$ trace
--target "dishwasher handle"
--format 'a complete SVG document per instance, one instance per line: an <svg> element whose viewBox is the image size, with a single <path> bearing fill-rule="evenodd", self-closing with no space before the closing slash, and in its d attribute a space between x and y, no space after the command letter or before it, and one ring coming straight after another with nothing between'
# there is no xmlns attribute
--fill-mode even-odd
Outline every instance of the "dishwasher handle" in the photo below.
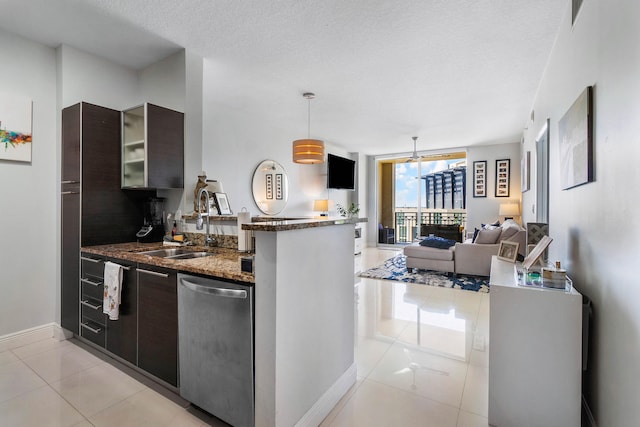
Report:
<svg viewBox="0 0 640 427"><path fill-rule="evenodd" d="M181 278L181 283L187 288L193 291L197 292L210 294L223 297L245 299L247 298L247 291L243 290L224 288L217 287L211 286L206 286L197 284Z"/></svg>

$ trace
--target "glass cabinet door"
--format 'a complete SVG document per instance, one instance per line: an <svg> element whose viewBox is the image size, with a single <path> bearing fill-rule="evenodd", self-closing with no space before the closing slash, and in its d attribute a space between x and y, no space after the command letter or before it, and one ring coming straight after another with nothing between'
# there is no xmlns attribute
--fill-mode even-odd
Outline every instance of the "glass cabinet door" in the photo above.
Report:
<svg viewBox="0 0 640 427"><path fill-rule="evenodd" d="M122 153L122 187L146 187L146 182L147 154L145 132L146 127L145 122L145 116L146 104L124 111L123 110Z"/></svg>

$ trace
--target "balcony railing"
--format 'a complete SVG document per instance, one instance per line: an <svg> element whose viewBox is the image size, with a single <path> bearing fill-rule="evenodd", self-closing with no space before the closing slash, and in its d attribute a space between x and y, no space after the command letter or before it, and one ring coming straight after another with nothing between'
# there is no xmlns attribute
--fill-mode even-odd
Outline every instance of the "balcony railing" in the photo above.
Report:
<svg viewBox="0 0 640 427"><path fill-rule="evenodd" d="M417 216L417 211L395 211L395 235L396 243L411 243L415 238L419 236L420 228L419 224L426 224L451 225L455 224L463 226L466 224L466 210L460 209L445 210L443 209L426 209L421 211L421 220L418 225Z"/></svg>

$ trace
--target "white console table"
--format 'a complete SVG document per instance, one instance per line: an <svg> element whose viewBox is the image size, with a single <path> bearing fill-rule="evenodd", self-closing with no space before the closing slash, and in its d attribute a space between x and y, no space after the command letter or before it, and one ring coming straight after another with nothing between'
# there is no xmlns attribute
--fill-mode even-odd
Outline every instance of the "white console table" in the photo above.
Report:
<svg viewBox="0 0 640 427"><path fill-rule="evenodd" d="M582 295L573 288L569 291L523 286L517 284L518 277L514 264L499 260L494 256L492 260L490 284L489 406L489 424L498 427L558 426L569 427L579 427L581 418L581 387Z"/></svg>

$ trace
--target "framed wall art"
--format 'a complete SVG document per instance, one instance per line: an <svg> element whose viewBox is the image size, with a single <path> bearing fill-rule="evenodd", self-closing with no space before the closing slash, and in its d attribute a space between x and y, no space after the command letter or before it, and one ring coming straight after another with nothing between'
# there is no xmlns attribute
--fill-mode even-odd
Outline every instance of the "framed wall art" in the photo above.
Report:
<svg viewBox="0 0 640 427"><path fill-rule="evenodd" d="M0 160L5 160L23 162L31 162L32 158L32 102L30 98L19 96L2 94L0 97Z"/></svg>
<svg viewBox="0 0 640 427"><path fill-rule="evenodd" d="M525 192L530 190L530 162L531 152L529 151L525 151L521 160L521 192Z"/></svg>
<svg viewBox="0 0 640 427"><path fill-rule="evenodd" d="M495 197L510 197L510 159L501 159L496 161L496 168L495 191Z"/></svg>
<svg viewBox="0 0 640 427"><path fill-rule="evenodd" d="M574 25L576 21L578 13L582 5L583 1L584 0L573 0L571 1L572 7L572 25Z"/></svg>
<svg viewBox="0 0 640 427"><path fill-rule="evenodd" d="M265 191L266 199L270 199L269 200L273 199L273 174L266 174L265 177L265 187L266 185Z"/></svg>
<svg viewBox="0 0 640 427"><path fill-rule="evenodd" d="M487 167L487 161L473 161L473 197L487 197L486 189Z"/></svg>
<svg viewBox="0 0 640 427"><path fill-rule="evenodd" d="M558 124L561 170L561 189L566 190L593 181L593 153L592 100L592 87L588 86L582 93L561 119Z"/></svg>
<svg viewBox="0 0 640 427"><path fill-rule="evenodd" d="M276 176L276 183L275 187L276 191L275 192L276 196L276 200L282 200L283 198L283 174L279 174L274 175Z"/></svg>

